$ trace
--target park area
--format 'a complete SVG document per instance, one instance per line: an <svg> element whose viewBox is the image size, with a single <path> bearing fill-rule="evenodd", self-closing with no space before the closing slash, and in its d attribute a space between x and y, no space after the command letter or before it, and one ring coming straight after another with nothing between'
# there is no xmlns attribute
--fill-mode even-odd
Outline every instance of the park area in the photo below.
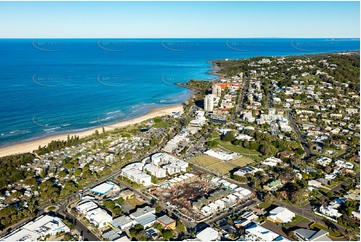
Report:
<svg viewBox="0 0 361 242"><path fill-rule="evenodd" d="M195 157L189 160L189 162L199 166L215 173L223 175L228 174L232 170L238 167L248 166L247 165L253 162L253 160L247 157L240 157L236 159L232 160L226 162L216 158L208 156L209 155L200 155L202 156Z"/></svg>

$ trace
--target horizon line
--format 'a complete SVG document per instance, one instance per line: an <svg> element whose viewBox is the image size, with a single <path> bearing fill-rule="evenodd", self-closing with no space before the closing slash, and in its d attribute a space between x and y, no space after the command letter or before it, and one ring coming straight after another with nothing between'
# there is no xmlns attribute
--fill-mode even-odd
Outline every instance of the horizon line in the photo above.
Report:
<svg viewBox="0 0 361 242"><path fill-rule="evenodd" d="M360 37L0 37L0 39L355 39L360 40Z"/></svg>

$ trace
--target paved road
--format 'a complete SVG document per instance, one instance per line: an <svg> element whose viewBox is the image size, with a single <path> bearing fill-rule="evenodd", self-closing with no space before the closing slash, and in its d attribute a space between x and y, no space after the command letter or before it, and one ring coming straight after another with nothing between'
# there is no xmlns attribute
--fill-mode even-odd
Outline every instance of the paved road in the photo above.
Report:
<svg viewBox="0 0 361 242"><path fill-rule="evenodd" d="M239 113L242 108L243 108L244 100L245 93L247 92L249 85L249 78L245 77L244 76L244 81L241 90L240 95L238 99L238 103L237 103L235 111L232 116L231 120L234 122L236 121L236 117Z"/></svg>
<svg viewBox="0 0 361 242"><path fill-rule="evenodd" d="M299 140L300 141L303 148L306 153L305 159L312 157L313 155L308 146L307 140L304 138L299 129L298 125L293 118L291 112L290 114L290 110L286 110L286 113L293 129L295 132Z"/></svg>
<svg viewBox="0 0 361 242"><path fill-rule="evenodd" d="M307 218L311 221L315 221L319 223L323 224L327 227L328 227L325 223L325 221L329 221L327 223L331 224L333 227L338 228L336 229L342 233L346 233L346 229L336 223L330 221L325 218L320 217L315 214L312 210L311 206L309 204L302 207L298 207L281 201L275 200L274 203L280 206L285 207L296 214L297 214L303 217Z"/></svg>
<svg viewBox="0 0 361 242"><path fill-rule="evenodd" d="M145 195L139 190L134 188L128 184L124 182L117 180L113 179L115 180L112 181L118 185L125 187L131 190L137 195L144 200L149 203L151 200L151 198L150 198Z"/></svg>
<svg viewBox="0 0 361 242"><path fill-rule="evenodd" d="M77 219L69 213L66 211L65 210L65 214L72 219L72 221L75 225L76 230L79 231L80 234L83 240L88 241L100 241L100 239L94 234L84 225Z"/></svg>

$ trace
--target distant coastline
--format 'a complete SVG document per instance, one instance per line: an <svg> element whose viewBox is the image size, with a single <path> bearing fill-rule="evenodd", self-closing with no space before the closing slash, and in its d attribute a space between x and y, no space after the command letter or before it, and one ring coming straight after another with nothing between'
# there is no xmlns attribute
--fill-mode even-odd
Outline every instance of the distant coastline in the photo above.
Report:
<svg viewBox="0 0 361 242"><path fill-rule="evenodd" d="M100 132L102 131L102 126L97 128L93 128L85 131L77 132L70 132L68 133L49 136L31 141L23 142L16 144L7 146L0 148L0 157L16 154L31 152L36 149L40 146L44 146L54 140L67 140L68 135L73 136L75 135L80 137L80 138L88 136L92 134L97 130ZM115 129L124 127L142 122L156 117L168 115L174 112L178 112L183 110L183 105L179 104L163 107L159 107L151 109L148 113L139 117L135 118L129 120L103 126L106 131L110 131Z"/></svg>
<svg viewBox="0 0 361 242"><path fill-rule="evenodd" d="M157 79L159 84L160 83L163 85L159 87L164 87L164 84L171 86L180 86L188 88L184 85L179 85L179 83L185 83L186 80L203 80L212 81L223 77L221 73L219 73L219 68L217 64L217 60L225 60L225 56L229 56L229 59L247 59L256 57L283 56L293 56L323 54L335 53L350 52L359 52L359 50L330 50L325 52L321 50L319 53L307 52L294 54L294 50L287 53L289 50L285 51L285 55L281 52L275 52L273 56L269 54L273 52L262 52L254 53L255 56L250 56L248 51L244 52L240 50L238 52L225 47L224 47L224 43L218 43L220 49L221 48L225 48L227 52L220 52L218 57L214 58L213 54L210 56L206 56L203 58L207 58L207 67L200 66L196 68L203 68L209 70L202 76L198 77L199 74L196 75L196 78L183 72L182 76L180 77L169 75L171 76L165 76L163 81L163 76L160 78L161 82ZM27 139L26 137L22 140L11 142L0 148L0 157L13 154L18 153L28 152L38 148L39 145L43 146L48 144L50 141L58 139L66 139L68 135L78 135L83 137L95 132L95 130L101 130L101 126L96 128L88 127L78 129L78 131L74 130L65 131L62 133L54 134L48 134L51 136L38 136L39 138L34 137L34 139ZM163 115L161 114L155 114L158 112L164 113L160 110L166 110L171 109L175 107L181 107L181 105L173 105L171 106L162 106L159 108L154 108L149 111L144 115L139 117L124 121L118 122L114 124L108 124L104 125L106 130L123 127L127 125L132 124L143 121L146 119ZM111 89L111 86L104 85L104 86L99 85L99 83L95 83L93 89L94 90L98 90L102 88L107 91ZM55 88L49 87L34 86L38 88L34 90L44 94L44 88L48 88L49 92L56 90ZM148 94L149 93L153 96L150 98L154 98L154 94L155 90L160 90L158 86L152 85L153 90L146 89ZM243 47L247 47L247 43L252 47L259 42L247 42L243 43L242 41L237 43ZM199 58L199 54L204 53L195 51L195 54L192 54L191 57L198 56L194 60L194 62L200 63L203 61ZM129 81L130 83L131 86L133 81L138 79L126 78L118 78L122 81ZM69 82L70 83L64 83L59 83L59 88L63 87L61 84L63 84L64 88L73 83ZM204 75L214 75L215 77L211 79L206 79ZM174 89L166 89L163 93L168 93L169 91L178 92ZM127 90L124 88L118 88L114 87L113 89L118 91L121 90ZM184 52L184 55L191 53L192 51ZM110 105L104 101L101 105L105 106L105 104ZM182 103L178 99L175 103ZM131 96L125 99L126 100L130 100ZM116 96L122 96L117 93L116 92ZM125 92L126 96L130 92ZM144 93L139 92L139 96ZM44 117L38 117L46 119L48 117ZM181 82L174 83L174 81L179 81ZM265 46L261 45L259 46L263 48ZM266 48L270 48L273 46L269 46ZM110 92L110 94L114 94L114 92ZM100 99L102 101L108 99ZM188 61L188 58L183 61ZM147 88L151 87L148 84ZM166 114L172 113L171 111ZM266 43L272 43L271 41ZM158 92L158 96L161 98ZM51 115L50 117L47 119L51 119ZM73 43L74 45L77 43ZM64 119L66 120L66 116ZM108 79L112 80L111 78ZM100 94L104 95L103 93Z"/></svg>

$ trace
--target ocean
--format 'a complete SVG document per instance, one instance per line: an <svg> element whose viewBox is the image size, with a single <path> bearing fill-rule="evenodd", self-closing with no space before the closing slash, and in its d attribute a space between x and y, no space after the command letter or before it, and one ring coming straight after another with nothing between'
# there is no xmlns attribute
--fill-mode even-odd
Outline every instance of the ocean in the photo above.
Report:
<svg viewBox="0 0 361 242"><path fill-rule="evenodd" d="M217 59L233 59L260 56L283 56L354 50L359 50L360 39L282 39L274 38L272 39L0 39L0 146L5 146L20 142L57 134L84 130L130 119L143 115L153 108L181 103L189 97L190 91L174 84L180 82L186 82L191 79L204 80L213 80L217 77L210 73L212 70L209 61Z"/></svg>

